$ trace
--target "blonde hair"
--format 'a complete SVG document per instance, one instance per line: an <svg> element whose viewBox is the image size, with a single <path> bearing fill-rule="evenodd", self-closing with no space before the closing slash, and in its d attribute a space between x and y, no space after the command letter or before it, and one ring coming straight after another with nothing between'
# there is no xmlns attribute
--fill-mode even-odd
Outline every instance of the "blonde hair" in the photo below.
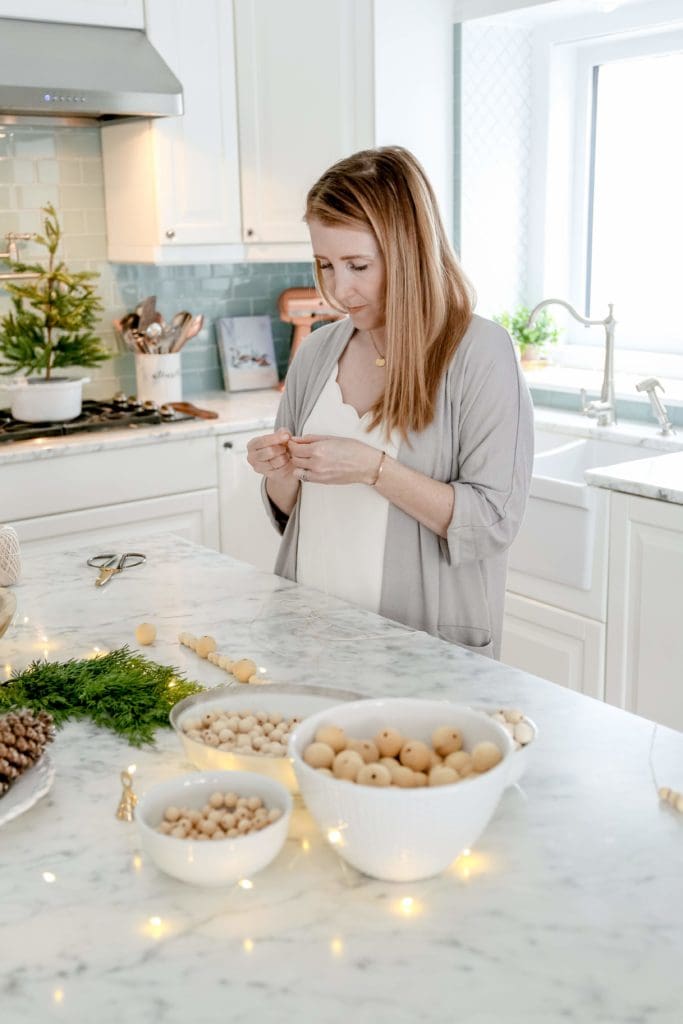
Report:
<svg viewBox="0 0 683 1024"><path fill-rule="evenodd" d="M421 431L433 421L438 386L471 320L475 298L446 235L432 188L420 163L407 149L395 146L361 151L331 166L312 187L307 195L305 221L316 219L325 224L371 229L385 261L385 336L387 371L385 391L372 408L373 417L369 430L383 423L387 433L396 428L405 436L409 430ZM327 289L316 261L314 272L317 286L324 299L335 308L341 308Z"/></svg>

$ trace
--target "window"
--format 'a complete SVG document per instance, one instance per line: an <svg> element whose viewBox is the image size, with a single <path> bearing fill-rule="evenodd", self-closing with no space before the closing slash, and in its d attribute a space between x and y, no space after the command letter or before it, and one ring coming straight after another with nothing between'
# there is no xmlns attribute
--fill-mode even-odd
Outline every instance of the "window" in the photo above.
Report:
<svg viewBox="0 0 683 1024"><path fill-rule="evenodd" d="M539 28L534 34L533 132L529 261L530 302L539 297L563 297L592 319L605 317L612 302L617 322L617 365L625 372L683 378L683 317L677 310L683 276L683 11L679 0L622 5L614 14L565 19ZM598 328L585 329L560 313L556 316L565 331L557 360L578 368L597 367L604 337Z"/></svg>
<svg viewBox="0 0 683 1024"><path fill-rule="evenodd" d="M609 302L613 302L619 323L619 345L624 347L683 353L683 319L676 310L683 281L683 101L683 52L617 60L595 66L592 73L593 93L588 192L586 207L585 314L595 318L605 316Z"/></svg>

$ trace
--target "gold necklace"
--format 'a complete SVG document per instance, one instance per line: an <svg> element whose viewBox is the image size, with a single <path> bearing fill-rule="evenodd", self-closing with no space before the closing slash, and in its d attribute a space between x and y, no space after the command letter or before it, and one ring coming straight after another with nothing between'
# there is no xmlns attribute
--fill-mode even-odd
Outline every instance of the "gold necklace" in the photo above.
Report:
<svg viewBox="0 0 683 1024"><path fill-rule="evenodd" d="M372 331L368 330L369 335L373 346L374 347L378 357L375 360L375 365L378 367L384 367L386 364L386 358L382 354L375 342L374 337Z"/></svg>

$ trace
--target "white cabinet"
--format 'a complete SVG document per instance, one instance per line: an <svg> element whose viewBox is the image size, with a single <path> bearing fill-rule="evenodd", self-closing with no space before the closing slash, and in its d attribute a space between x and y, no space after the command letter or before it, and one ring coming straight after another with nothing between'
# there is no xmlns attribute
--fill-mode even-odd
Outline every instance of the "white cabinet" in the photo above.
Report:
<svg viewBox="0 0 683 1024"><path fill-rule="evenodd" d="M501 661L584 694L600 699L604 698L605 625L582 616L508 593L506 599Z"/></svg>
<svg viewBox="0 0 683 1024"><path fill-rule="evenodd" d="M308 242L307 228L302 221L307 189L330 164L355 151L374 144L373 97L372 4L366 0L262 0L234 0L242 189L243 239L249 243Z"/></svg>
<svg viewBox="0 0 683 1024"><path fill-rule="evenodd" d="M100 451L69 454L2 466L2 519L16 528L23 546L48 550L66 542L70 536L97 544L120 541L130 547L138 538L170 531L216 549L219 543L215 441L213 437L175 440L164 440L138 446L115 447L112 442L104 442Z"/></svg>
<svg viewBox="0 0 683 1024"><path fill-rule="evenodd" d="M91 25L144 29L144 17L143 0L61 0L58 4L53 0L1 0L0 5L0 17Z"/></svg>
<svg viewBox="0 0 683 1024"><path fill-rule="evenodd" d="M247 443L254 434L250 432L224 436L217 439L218 475L220 518L220 546L222 552L249 563L267 572L272 572L280 541L279 535L272 525L263 507L260 494L261 477L253 471L246 458Z"/></svg>
<svg viewBox="0 0 683 1024"><path fill-rule="evenodd" d="M76 546L90 545L93 553L128 550L145 551L144 538L157 536L161 533L172 533L208 547L218 548L218 528L216 490L205 490L55 515L43 516L12 523L18 534L23 552L51 552L68 549L71 539Z"/></svg>
<svg viewBox="0 0 683 1024"><path fill-rule="evenodd" d="M182 117L145 119L101 127L106 201L108 256L111 261L167 263L209 262L242 258L238 150L232 11L231 0L146 0L145 6L148 37L183 85L184 113Z"/></svg>
<svg viewBox="0 0 683 1024"><path fill-rule="evenodd" d="M610 580L608 598L606 697L609 702L683 731L683 629L681 617L683 590L683 506L635 496L614 493L612 497L610 545Z"/></svg>
<svg viewBox="0 0 683 1024"><path fill-rule="evenodd" d="M451 0L295 0L145 0L147 34L184 86L185 115L102 127L109 260L117 262L188 263L239 260L309 260L310 246L302 219L306 192L326 167L353 152L379 143L408 146L423 163L435 187L449 229L452 205L453 157Z"/></svg>

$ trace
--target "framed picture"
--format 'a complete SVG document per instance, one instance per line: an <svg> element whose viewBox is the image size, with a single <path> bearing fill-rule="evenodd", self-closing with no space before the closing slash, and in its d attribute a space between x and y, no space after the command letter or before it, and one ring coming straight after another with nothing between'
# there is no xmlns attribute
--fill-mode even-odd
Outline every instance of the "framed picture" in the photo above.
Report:
<svg viewBox="0 0 683 1024"><path fill-rule="evenodd" d="M217 342L222 369L225 389L229 391L236 391L269 388L278 385L278 372L275 356L270 316L266 315L256 316L228 317L217 320Z"/></svg>

